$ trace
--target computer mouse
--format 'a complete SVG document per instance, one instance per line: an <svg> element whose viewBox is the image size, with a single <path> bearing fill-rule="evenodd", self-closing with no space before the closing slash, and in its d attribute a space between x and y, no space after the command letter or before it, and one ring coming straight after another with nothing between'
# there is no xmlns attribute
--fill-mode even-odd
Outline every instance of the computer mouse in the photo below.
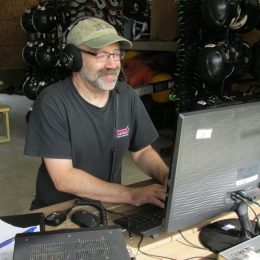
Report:
<svg viewBox="0 0 260 260"><path fill-rule="evenodd" d="M83 209L79 209L79 210L74 211L71 216L71 221L76 224L80 226L81 227L94 227L100 225L101 221L99 217L92 213L88 211Z"/></svg>

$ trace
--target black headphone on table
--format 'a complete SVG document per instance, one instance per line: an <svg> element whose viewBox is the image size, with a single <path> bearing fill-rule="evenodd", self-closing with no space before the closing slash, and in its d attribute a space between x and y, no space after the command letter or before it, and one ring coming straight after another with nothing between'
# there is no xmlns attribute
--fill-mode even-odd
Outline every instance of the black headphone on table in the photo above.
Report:
<svg viewBox="0 0 260 260"><path fill-rule="evenodd" d="M66 43L69 32L80 22L91 17L87 16L81 16L70 25L68 27L65 31L63 35L63 39L62 48L60 55L60 62L61 66L68 70L72 72L79 72L82 67L83 62L80 50L73 44L68 44Z"/></svg>
<svg viewBox="0 0 260 260"><path fill-rule="evenodd" d="M107 217L106 210L102 205L100 201L93 200L88 198L77 198L75 201L75 206L90 206L96 208L98 210L99 214L100 221L102 225L107 226Z"/></svg>

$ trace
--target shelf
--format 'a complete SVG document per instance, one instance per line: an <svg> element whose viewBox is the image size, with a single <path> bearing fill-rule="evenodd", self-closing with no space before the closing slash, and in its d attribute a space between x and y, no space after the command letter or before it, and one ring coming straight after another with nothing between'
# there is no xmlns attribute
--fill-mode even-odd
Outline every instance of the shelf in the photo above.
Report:
<svg viewBox="0 0 260 260"><path fill-rule="evenodd" d="M132 49L130 50L148 51L176 51L177 47L177 42L175 41L132 41L133 47L129 49Z"/></svg>
<svg viewBox="0 0 260 260"><path fill-rule="evenodd" d="M150 85L142 86L135 88L134 89L136 93L140 96L146 95L148 94L155 93L166 90L173 88L174 86L175 85L173 80L167 80L165 81L154 83Z"/></svg>

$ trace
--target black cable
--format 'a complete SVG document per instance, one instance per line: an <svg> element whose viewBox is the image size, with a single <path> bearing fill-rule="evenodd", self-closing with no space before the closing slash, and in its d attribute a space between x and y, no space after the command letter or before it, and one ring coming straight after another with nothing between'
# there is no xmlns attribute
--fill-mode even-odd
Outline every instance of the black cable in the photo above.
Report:
<svg viewBox="0 0 260 260"><path fill-rule="evenodd" d="M177 259L164 256L150 254L146 253L140 249L142 241L143 241L144 237L143 235L142 235L139 242L138 243L138 251L143 254L150 257L157 259L166 259L173 260L177 260Z"/></svg>
<svg viewBox="0 0 260 260"><path fill-rule="evenodd" d="M246 192L245 192L242 190L238 191L235 193L237 194L245 199L246 199L251 202L255 204L260 207L260 203L257 202L255 197L249 197Z"/></svg>
<svg viewBox="0 0 260 260"><path fill-rule="evenodd" d="M114 107L115 105L115 113L114 124L113 139L112 156L111 167L109 177L109 182L113 182L113 178L114 176L116 163L117 149L117 136L118 120L119 102L119 96L118 98L119 92L119 90L115 89L116 101Z"/></svg>
<svg viewBox="0 0 260 260"><path fill-rule="evenodd" d="M143 235L139 237L141 238L140 239L138 243L138 248L137 248L139 252L147 256L157 259L162 259L177 260L174 258L172 258L164 256L149 254L145 252L140 249L142 241L143 241L144 237ZM197 246L193 244L186 239L181 232L180 230L179 232L183 238L188 244L186 244L182 242L177 240L178 242L183 244L187 246L193 247L193 248L205 250L209 251L211 251L207 249L202 247ZM129 224L129 220L126 215L125 215L122 213L116 212L105 208L105 209L108 213L113 214L119 215L127 220ZM131 230L130 225L129 225L128 230L129 234L129 238L132 239ZM196 258L200 259L202 257L192 257L185 260L192 259L196 259ZM215 260L217 258L203 258L206 259L213 259Z"/></svg>
<svg viewBox="0 0 260 260"><path fill-rule="evenodd" d="M119 215L124 218L127 222L128 223L127 226L128 235L130 240L131 240L133 239L131 231L131 225L130 220L127 216L122 213L117 212L113 211L110 210L105 208L106 212L111 213L109 214L114 214Z"/></svg>
<svg viewBox="0 0 260 260"><path fill-rule="evenodd" d="M155 255L146 253L141 250L140 247L144 237L143 235L141 236L140 237L140 241L138 243L138 248L137 248L140 253L141 251L141 253L150 257L152 257L156 259L163 259L176 260L176 259L163 256ZM122 213L117 212L107 209L105 209L108 213L113 214L119 215L127 220L128 224L128 225L127 229L129 233L129 239L132 239L131 228L131 223L129 218L127 218L127 216Z"/></svg>
<svg viewBox="0 0 260 260"><path fill-rule="evenodd" d="M192 243L186 238L184 236L180 230L178 231L179 233L182 237L188 244L188 246L198 249L200 249L208 251L212 252L210 250L204 247L201 247L196 245ZM181 241L177 240L178 242L183 243Z"/></svg>
<svg viewBox="0 0 260 260"><path fill-rule="evenodd" d="M152 257L156 259L164 259L175 260L177 259L162 256L149 254L144 252L140 249L141 244L143 240L144 236L142 236L144 235L140 236L140 240L138 244L138 251L145 255L150 256L148 257ZM128 226L127 228L129 236L129 239L132 239L131 228L131 222L129 218L125 215L122 213L117 212L106 209L107 212L112 214L116 214L119 215L127 220Z"/></svg>
<svg viewBox="0 0 260 260"><path fill-rule="evenodd" d="M245 192L244 194L243 191L241 194L240 190L238 193L237 191L235 197L240 200L247 204L247 206L251 209L254 214L256 219L258 218L256 213L255 211L249 203L248 201L253 202L254 204L253 198L247 196Z"/></svg>
<svg viewBox="0 0 260 260"><path fill-rule="evenodd" d="M235 193L238 194L235 196L239 196L237 198L241 200L247 204L250 209L251 209L255 216L255 219L254 220L256 221L255 232L256 234L260 234L260 220L255 211L252 207L247 201L249 201L255 204L260 207L260 204L255 200L256 199L248 196L247 195L244 191L239 191Z"/></svg>
<svg viewBox="0 0 260 260"><path fill-rule="evenodd" d="M204 250L211 252L209 249L202 247L200 247L194 244L187 240L181 232L179 229L179 232L182 237L188 244L186 244L178 240L176 240L180 243L184 244L184 245L192 247L192 248ZM218 258L214 257L216 258L211 257L213 258L209 257L195 256L194 257L190 257L186 259L183 260L198 259L208 259L215 260Z"/></svg>
<svg viewBox="0 0 260 260"><path fill-rule="evenodd" d="M69 214L72 209L76 206L76 202L75 200L73 206L70 207L62 211L61 212L67 215Z"/></svg>

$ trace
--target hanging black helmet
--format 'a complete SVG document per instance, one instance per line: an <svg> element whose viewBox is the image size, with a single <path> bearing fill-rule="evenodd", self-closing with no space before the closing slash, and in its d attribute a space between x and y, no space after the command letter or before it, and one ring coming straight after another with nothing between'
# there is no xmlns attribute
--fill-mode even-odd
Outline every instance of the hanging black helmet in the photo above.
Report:
<svg viewBox="0 0 260 260"><path fill-rule="evenodd" d="M240 12L240 8L239 1L237 0L202 0L202 15L204 22L205 25L208 29L216 31L222 31L226 29L233 23L238 19Z"/></svg>
<svg viewBox="0 0 260 260"><path fill-rule="evenodd" d="M55 27L57 23L57 15L53 7L49 6L43 6L39 5L32 15L32 22L35 29L39 32L44 33L48 33L52 31Z"/></svg>
<svg viewBox="0 0 260 260"><path fill-rule="evenodd" d="M232 73L231 77L234 78L241 78L248 71L251 64L252 58L252 53L250 45L242 40L242 39L239 35L235 35L230 41L230 49L232 54L234 67L234 71Z"/></svg>
<svg viewBox="0 0 260 260"><path fill-rule="evenodd" d="M37 65L36 59L35 57L35 53L38 46L38 43L35 41L28 41L26 45L22 50L22 54L23 60L27 62L29 64L33 65Z"/></svg>
<svg viewBox="0 0 260 260"><path fill-rule="evenodd" d="M59 51L57 45L53 44L55 43L41 42L36 50L35 55L36 61L38 65L44 68L47 68L55 66L59 58Z"/></svg>
<svg viewBox="0 0 260 260"><path fill-rule="evenodd" d="M204 47L199 53L197 61L197 66L198 72L202 80L207 84L218 84L220 83L231 74L234 68L231 60L230 54L231 56L230 50L225 42L221 42L217 44L209 44Z"/></svg>
<svg viewBox="0 0 260 260"><path fill-rule="evenodd" d="M35 78L37 77L32 76L28 76L24 82L22 88L24 94L27 98L31 100L35 100L36 98L36 92L38 87L38 83L39 84L37 79Z"/></svg>
<svg viewBox="0 0 260 260"><path fill-rule="evenodd" d="M259 0L245 0L241 2L241 13L240 17L237 22L232 25L231 28L232 29L236 29L238 33L247 33L249 32L257 26L260 21L260 4Z"/></svg>
<svg viewBox="0 0 260 260"><path fill-rule="evenodd" d="M41 79L39 82L36 92L36 97L38 97L42 91L50 85L52 85L50 84L54 81L49 80L49 81L46 79Z"/></svg>
<svg viewBox="0 0 260 260"><path fill-rule="evenodd" d="M20 19L20 23L23 30L29 33L33 33L37 31L36 30L33 25L32 22L32 16L35 10L36 10L36 6L31 7L30 9L26 9L22 15Z"/></svg>

